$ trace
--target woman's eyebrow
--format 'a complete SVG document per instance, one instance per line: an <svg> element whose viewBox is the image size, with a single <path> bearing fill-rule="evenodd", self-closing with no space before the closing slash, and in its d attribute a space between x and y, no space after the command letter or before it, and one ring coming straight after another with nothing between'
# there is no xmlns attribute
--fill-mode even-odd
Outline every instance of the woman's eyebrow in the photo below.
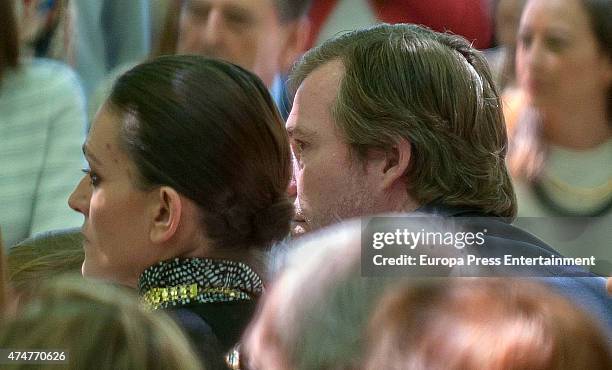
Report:
<svg viewBox="0 0 612 370"><path fill-rule="evenodd" d="M86 143L82 145L82 149L83 153L87 159L92 161L96 164L100 166L102 166L102 165L101 161L97 159L97 158L88 148L87 143Z"/></svg>

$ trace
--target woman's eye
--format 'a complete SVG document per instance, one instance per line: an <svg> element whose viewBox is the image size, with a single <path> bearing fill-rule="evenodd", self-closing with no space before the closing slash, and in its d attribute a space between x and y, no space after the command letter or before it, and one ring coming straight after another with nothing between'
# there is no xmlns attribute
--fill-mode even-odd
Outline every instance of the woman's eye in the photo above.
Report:
<svg viewBox="0 0 612 370"><path fill-rule="evenodd" d="M532 39L531 35L525 34L521 34L518 39L519 41L520 46L523 47L527 48L531 45Z"/></svg>
<svg viewBox="0 0 612 370"><path fill-rule="evenodd" d="M546 43L549 49L553 51L562 51L565 47L567 43L565 40L558 38L551 37L546 40Z"/></svg>
<svg viewBox="0 0 612 370"><path fill-rule="evenodd" d="M95 187L100 183L100 179L98 175L95 172L88 168L83 168L82 171L89 176L91 185Z"/></svg>

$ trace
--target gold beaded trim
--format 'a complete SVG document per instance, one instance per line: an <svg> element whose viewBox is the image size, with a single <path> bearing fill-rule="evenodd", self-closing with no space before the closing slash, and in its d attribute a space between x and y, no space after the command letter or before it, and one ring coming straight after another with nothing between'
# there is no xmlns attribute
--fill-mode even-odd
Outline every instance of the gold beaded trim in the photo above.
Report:
<svg viewBox="0 0 612 370"><path fill-rule="evenodd" d="M161 303L195 298L198 294L198 288L197 284L192 284L188 285L182 285L166 288L153 288L147 291L143 296L144 301L155 309L158 308Z"/></svg>
<svg viewBox="0 0 612 370"><path fill-rule="evenodd" d="M239 290L225 287L212 287L201 289L196 283L188 285L180 285L172 287L158 288L153 288L147 291L143 296L144 301L154 309L159 308L164 303L197 298L198 294L222 294L233 298L240 297L245 294Z"/></svg>

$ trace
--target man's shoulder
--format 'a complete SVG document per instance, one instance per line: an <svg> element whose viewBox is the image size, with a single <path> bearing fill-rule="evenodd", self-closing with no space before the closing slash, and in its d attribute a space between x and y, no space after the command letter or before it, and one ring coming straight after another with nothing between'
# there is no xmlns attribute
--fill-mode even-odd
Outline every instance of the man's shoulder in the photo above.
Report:
<svg viewBox="0 0 612 370"><path fill-rule="evenodd" d="M545 277L541 279L544 284L552 287L555 291L569 299L602 323L602 327L607 333L610 342L612 345L612 297L607 294L606 285L606 279L602 277Z"/></svg>

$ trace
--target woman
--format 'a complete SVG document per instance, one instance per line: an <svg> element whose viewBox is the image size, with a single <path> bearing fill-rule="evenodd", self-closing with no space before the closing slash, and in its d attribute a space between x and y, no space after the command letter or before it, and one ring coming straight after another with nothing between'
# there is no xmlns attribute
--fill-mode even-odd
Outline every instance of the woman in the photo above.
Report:
<svg viewBox="0 0 612 370"><path fill-rule="evenodd" d="M20 59L16 24L13 6L14 1L0 1L0 206L0 223L8 247L35 233L51 229L73 227L79 225L79 218L66 206L65 202L75 181L80 177L75 169L83 163L80 148L86 128L85 104L79 81L73 71L61 63L43 59Z"/></svg>
<svg viewBox="0 0 612 370"><path fill-rule="evenodd" d="M565 243L559 236L577 222L571 221L566 225L560 223L546 235L540 235L559 250L570 255L594 255L599 258L609 255L608 229L612 224L612 168L609 163L612 158L611 94L612 74L612 3L607 0L531 0L527 4L522 16L519 30L517 50L517 72L523 103L518 110L516 122L508 122L512 128L509 164L515 178L520 216L561 217L598 217L578 232L593 237L599 235L604 238L578 242L576 246ZM563 239L574 240L577 234L568 235Z"/></svg>
<svg viewBox="0 0 612 370"><path fill-rule="evenodd" d="M293 209L285 196L290 174L290 152L284 126L265 87L257 77L241 68L227 63L194 56L167 56L139 65L119 78L93 124L83 150L90 166L69 200L70 207L86 216L83 228L85 258L82 269L84 276L95 276L139 289L145 301L154 308L172 309L202 349L218 347L224 352L234 345L251 316L257 299L263 291L261 256L266 248L287 234Z"/></svg>

